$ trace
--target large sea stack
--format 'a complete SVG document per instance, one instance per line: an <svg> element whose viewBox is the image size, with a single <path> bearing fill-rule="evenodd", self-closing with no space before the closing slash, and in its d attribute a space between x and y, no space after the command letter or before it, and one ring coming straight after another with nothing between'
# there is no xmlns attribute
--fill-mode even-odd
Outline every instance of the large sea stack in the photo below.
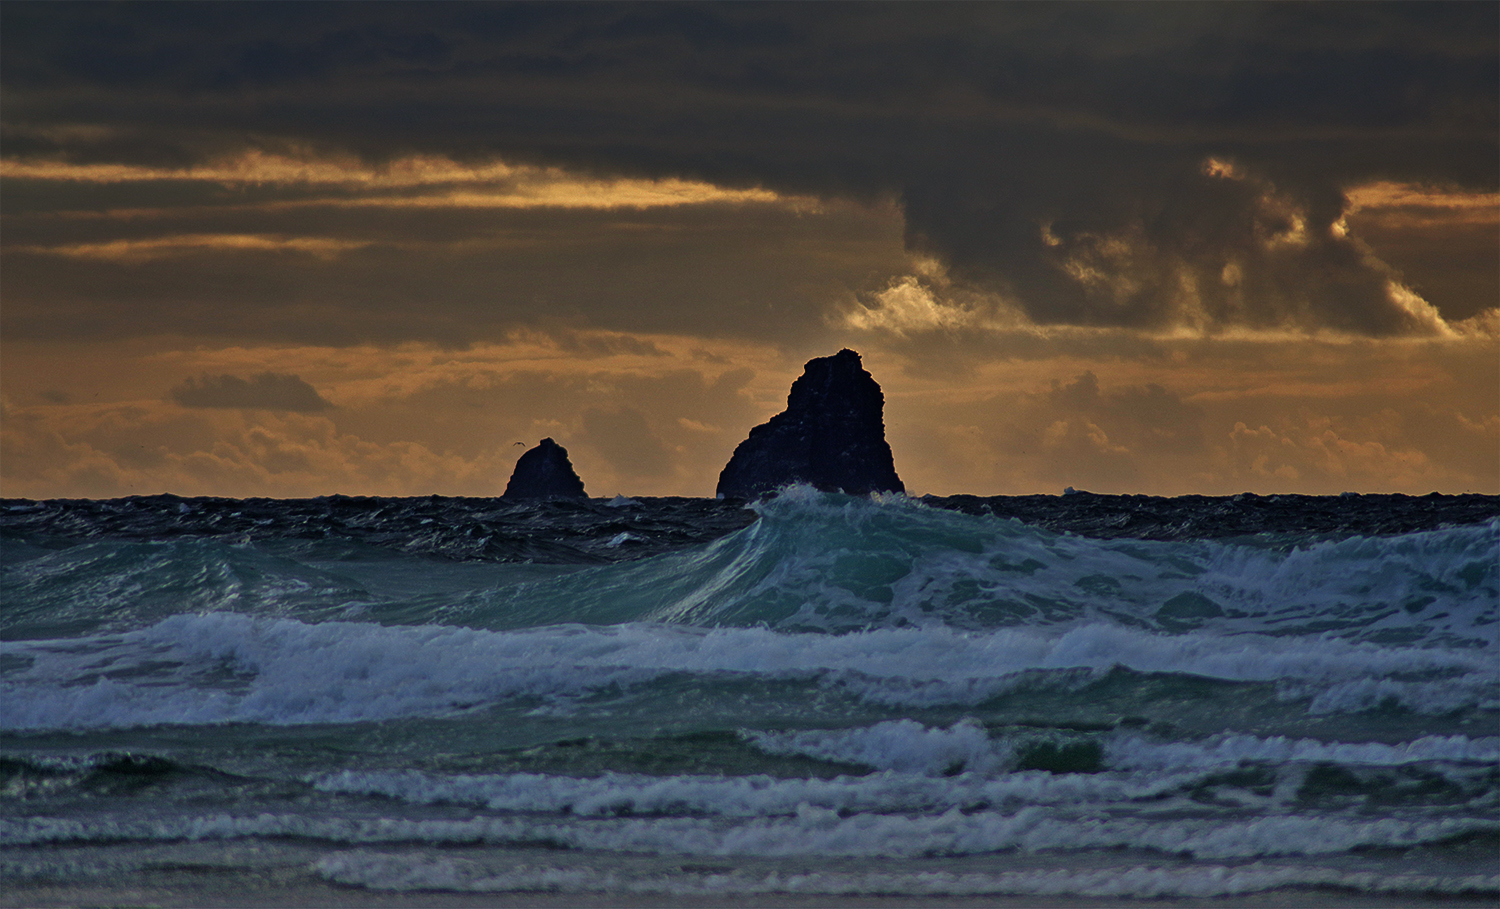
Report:
<svg viewBox="0 0 1500 909"><path fill-rule="evenodd" d="M751 498L793 483L805 483L822 490L864 495L874 492L904 492L904 486L894 468L893 456L884 434L883 395L878 384L862 366L859 354L846 348L832 356L813 359L806 364L803 375L791 385L786 410L751 430L747 439L738 446L720 476L716 492L723 497Z"/></svg>
<svg viewBox="0 0 1500 909"><path fill-rule="evenodd" d="M550 438L545 438L536 446L524 452L518 460L504 494L504 498L587 498L583 483L570 463L566 450Z"/></svg>

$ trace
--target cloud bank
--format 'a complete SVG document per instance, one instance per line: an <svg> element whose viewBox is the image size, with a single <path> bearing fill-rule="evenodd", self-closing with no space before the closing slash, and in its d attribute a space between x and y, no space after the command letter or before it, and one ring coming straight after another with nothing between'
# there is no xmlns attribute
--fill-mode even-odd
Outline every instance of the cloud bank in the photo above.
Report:
<svg viewBox="0 0 1500 909"><path fill-rule="evenodd" d="M1436 335L1482 308L1472 294L1500 286L1492 256L1475 257L1489 233L1449 232L1470 250L1465 281L1417 280L1394 263L1431 276L1432 255L1387 256L1350 230L1351 191L1377 181L1445 188L1456 197L1500 190L1496 37L1500 15L1493 3L1216 4L409 4L118 6L83 4L17 6L7 12L0 74L7 92L4 144L23 198L56 198L112 171L118 199L138 198L142 172L181 174L150 195L276 204L255 214L264 224L240 244L354 257L368 270L392 254L362 206L427 208L401 217L401 237L477 236L475 206L544 208L774 203L789 198L898 199L908 248L941 261L957 284L980 289L1037 325L1115 326L1151 330L1301 329L1383 336ZM74 253L145 254L192 245L202 225L154 225L176 238L74 246ZM588 317L621 329L620 313L652 308L627 290L630 306L576 303ZM351 207L344 224L319 241L271 222L337 220ZM537 294L525 286L498 291L494 302L514 316ZM752 311L757 301L709 292L721 314ZM603 261L605 275L626 288L634 278L626 264ZM754 294L799 299L785 287L758 287ZM723 316L745 332L757 321ZM38 330L21 312L17 328Z"/></svg>
<svg viewBox="0 0 1500 909"><path fill-rule="evenodd" d="M1074 487L1127 493L1500 490L1500 8L1491 3L616 3L120 4L6 4L0 38L0 330L5 494L498 494L515 459L514 441L554 437L566 446L592 492L704 495L744 432L776 412L806 359L853 346L886 389L888 427L902 476L916 492L1026 493Z"/></svg>
<svg viewBox="0 0 1500 909"><path fill-rule="evenodd" d="M171 389L169 396L183 407L257 409L304 413L324 410L332 406L310 385L297 376L264 372L245 379L233 375L205 376L188 379Z"/></svg>

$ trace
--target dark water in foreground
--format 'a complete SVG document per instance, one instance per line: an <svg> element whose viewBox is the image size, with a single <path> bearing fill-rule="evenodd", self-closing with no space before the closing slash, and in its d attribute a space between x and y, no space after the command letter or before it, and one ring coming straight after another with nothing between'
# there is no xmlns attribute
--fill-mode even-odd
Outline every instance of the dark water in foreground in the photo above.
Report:
<svg viewBox="0 0 1500 909"><path fill-rule="evenodd" d="M1500 501L1493 497L1042 497L873 501L795 489L753 511L715 500L655 499L521 505L488 499L145 500L0 502L0 800L0 877L9 887L124 882L164 869L236 880L285 871L370 890L724 895L825 894L1212 897L1311 887L1370 894L1500 896Z"/></svg>

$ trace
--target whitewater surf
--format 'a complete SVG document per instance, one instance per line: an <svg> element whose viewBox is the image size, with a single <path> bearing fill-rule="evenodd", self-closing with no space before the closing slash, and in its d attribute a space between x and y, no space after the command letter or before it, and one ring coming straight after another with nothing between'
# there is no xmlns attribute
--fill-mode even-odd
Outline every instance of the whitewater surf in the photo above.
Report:
<svg viewBox="0 0 1500 909"><path fill-rule="evenodd" d="M1494 497L1119 500L1081 496L934 500L859 498L795 488L766 503L622 499L563 503L428 499L4 501L0 632L0 870L10 902L149 878L167 867L227 894L234 879L351 887L365 893L614 894L681 899L824 896L1223 899L1278 893L1492 899L1500 894L1500 505Z"/></svg>

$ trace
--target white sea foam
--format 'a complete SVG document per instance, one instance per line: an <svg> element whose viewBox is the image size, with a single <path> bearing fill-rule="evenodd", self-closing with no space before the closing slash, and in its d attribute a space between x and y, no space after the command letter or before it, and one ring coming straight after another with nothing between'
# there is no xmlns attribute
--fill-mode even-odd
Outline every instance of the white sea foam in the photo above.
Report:
<svg viewBox="0 0 1500 909"><path fill-rule="evenodd" d="M1339 702L1338 690L1370 685L1414 710L1435 712L1493 701L1500 671L1487 651L1382 646L1331 639L1201 634L1164 635L1104 623L1061 630L1014 628L969 633L946 628L885 629L845 635L779 633L765 628L702 629L641 623L602 627L558 626L501 633L442 625L392 626L344 622L316 624L215 613L173 616L140 631L67 640L0 642L11 666L0 679L0 727L14 730L244 722L283 724L366 721L446 713L527 698L564 702L593 692L633 686L678 673L746 678L815 680L876 704L976 704L1052 670L1064 685L1119 666L1141 672L1182 673L1232 681L1276 681L1296 697L1329 696L1313 709L1367 709L1367 699ZM949 746L967 733L949 732Z"/></svg>
<svg viewBox="0 0 1500 909"><path fill-rule="evenodd" d="M1305 865L1278 865L1261 862L1244 865L1139 865L1086 870L1058 869L1005 872L957 872L942 870L847 872L817 871L768 872L737 869L674 873L520 864L498 869L475 862L443 856L378 853L362 850L331 853L314 865L318 874L337 883L391 891L432 890L491 892L622 893L715 896L785 894L868 896L1080 896L1110 899L1205 898L1245 895L1283 887L1332 887L1379 893L1484 894L1500 890L1500 874L1454 875L1364 872Z"/></svg>
<svg viewBox="0 0 1500 909"><path fill-rule="evenodd" d="M1500 690L1493 675L1477 673L1462 678L1427 681L1411 681L1391 678L1363 677L1317 686L1298 680L1289 680L1282 683L1283 695L1295 699L1308 698L1310 714L1359 713L1391 704L1423 714L1443 714L1471 707L1492 711L1500 709Z"/></svg>
<svg viewBox="0 0 1500 909"><path fill-rule="evenodd" d="M602 818L537 821L523 818L484 816L462 819L350 818L288 814L161 816L146 820L33 817L0 819L0 845L36 845L59 842L206 840L286 836L355 845L406 842L437 844L496 844L553 843L571 848L627 853L779 857L831 856L908 858L929 855L974 855L1012 849L1028 853L1061 850L1135 848L1216 860L1344 853L1356 848L1407 847L1470 835L1495 835L1500 825L1491 817L1398 818L1275 814L1249 819L1104 817L1086 810L1063 812L1035 805L1009 813L952 809L940 814L861 814L842 818L838 811L802 804L791 817L754 818L727 825L720 818Z"/></svg>
<svg viewBox="0 0 1500 909"><path fill-rule="evenodd" d="M1429 762L1500 763L1500 737L1427 736L1403 743L1357 742L1353 743L1222 733L1197 741L1159 742L1134 734L1117 734L1102 739L1106 769L1194 771L1214 769L1246 763L1332 762L1345 765L1390 766ZM1016 751L1011 741L990 738L982 726L967 719L948 728L928 727L908 719L849 729L788 732L746 731L745 739L772 754L795 754L830 761L860 764L883 770L932 775L947 773L957 768L985 773L1012 767Z"/></svg>
<svg viewBox="0 0 1500 909"><path fill-rule="evenodd" d="M249 543L132 543L26 553L33 616L0 646L0 730L111 730L81 737L11 736L27 810L0 817L0 845L69 844L65 849L6 848L0 875L79 880L120 855L122 874L173 861L246 869L249 855L296 854L328 879L371 888L752 895L765 893L1074 895L1107 898L1222 897L1285 886L1340 886L1366 892L1496 894L1500 881L1482 850L1500 830L1493 773L1500 751L1489 710L1500 709L1500 523L1402 536L1289 546L1290 537L1235 543L1084 539L915 505L795 491L761 507L762 519L742 531L656 558L588 567L426 563L361 548L361 560L299 565L302 542L270 539L271 558ZM695 746L686 729L711 732L705 764L725 772L663 775L605 770L655 766ZM489 767L484 756L513 746L532 773L443 773L439 767ZM263 727L427 717L457 721L301 732ZM842 765L838 778L786 778L738 771L808 769L800 757ZM1146 722L1068 730L1044 725L1054 704L1064 724L1142 715ZM644 529L631 520L594 541L630 549ZM583 734L602 747L526 747ZM1092 773L1018 770L1074 763ZM248 740L279 743L263 756L244 751ZM614 514L654 506L616 498ZM282 797L305 783L317 792L307 800ZM261 724L204 735L201 725Z"/></svg>
<svg viewBox="0 0 1500 909"><path fill-rule="evenodd" d="M964 721L946 729L903 720L863 728L782 733L746 731L746 740L771 753L799 755L884 768L869 775L819 779L693 775L668 776L610 773L591 778L538 774L446 775L410 770L344 771L314 777L315 788L331 793L379 795L417 804L446 803L479 806L498 811L560 813L578 816L647 815L743 817L790 816L807 807L840 813L942 813L950 810L1009 809L1039 805L1108 807L1176 797L1211 773L1246 764L1336 763L1343 766L1394 767L1416 763L1455 763L1488 766L1500 760L1500 737L1428 736L1405 744L1347 743L1223 734L1198 742L1154 742L1135 735L1113 735L1105 749L1102 773L998 772L1014 760L1010 743L989 738L978 724ZM939 777L961 763L969 769L955 776Z"/></svg>
<svg viewBox="0 0 1500 909"><path fill-rule="evenodd" d="M1005 744L991 739L981 725L972 721L963 721L947 729L926 727L910 719L902 719L853 730L783 732L747 731L745 736L759 748L773 754L797 754L834 762L850 763L899 772L948 773L957 770L992 772L1007 766L1012 756Z"/></svg>
<svg viewBox="0 0 1500 909"><path fill-rule="evenodd" d="M389 771L344 771L318 776L313 783L321 791L343 794L377 795L417 804L441 803L479 806L498 811L567 814L584 817L667 815L672 816L759 817L794 816L804 806L837 812L940 813L953 809L1118 803L1158 799L1199 778L1189 773L1117 774L1056 774L1034 771L991 776L967 773L945 779L893 771L832 779L777 778L761 775L734 777L694 775L664 777L611 773L595 777L572 777L544 774L446 775L408 770Z"/></svg>
<svg viewBox="0 0 1500 909"><path fill-rule="evenodd" d="M1287 763L1292 762L1329 762L1343 765L1390 766L1428 762L1456 762L1492 764L1500 761L1500 737L1428 736L1396 745L1372 742L1350 743L1219 733L1201 742L1152 742L1136 736L1120 736L1111 741L1106 751L1108 767L1122 769L1195 770L1253 762Z"/></svg>

